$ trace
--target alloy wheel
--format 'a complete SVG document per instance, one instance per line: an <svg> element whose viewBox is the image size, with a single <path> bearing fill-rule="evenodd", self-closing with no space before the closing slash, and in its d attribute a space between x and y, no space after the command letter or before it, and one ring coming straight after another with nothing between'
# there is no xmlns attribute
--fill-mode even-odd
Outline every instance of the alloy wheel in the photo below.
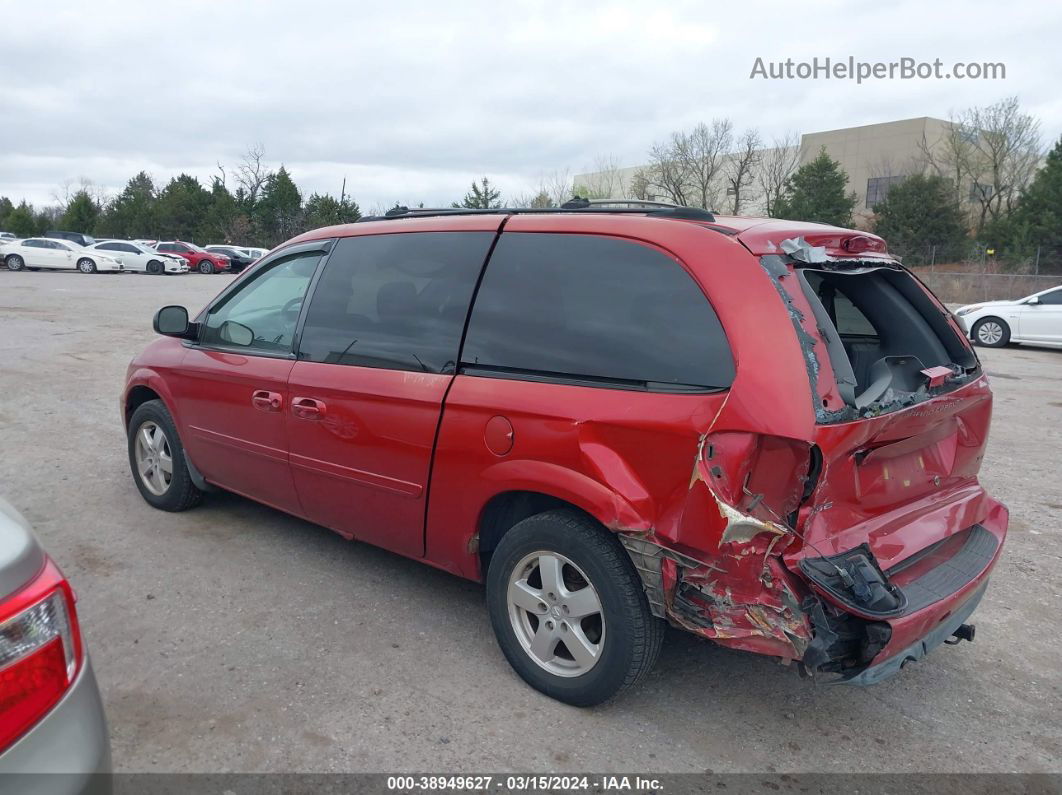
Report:
<svg viewBox="0 0 1062 795"><path fill-rule="evenodd" d="M537 551L526 556L514 567L509 579L507 597L509 618L516 637L522 648L537 665L552 674L565 677L581 676L593 668L601 657L605 633L605 626L600 597L585 573L567 557L552 551Z"/></svg>
<svg viewBox="0 0 1062 795"><path fill-rule="evenodd" d="M173 462L171 449L164 431L158 424L152 421L146 421L137 430L135 446L135 456L138 473L144 486L154 495L161 496L169 489L173 476Z"/></svg>
<svg viewBox="0 0 1062 795"><path fill-rule="evenodd" d="M985 345L995 345L1003 338L1003 330L1000 324L994 321L988 321L981 324L977 331L978 340Z"/></svg>

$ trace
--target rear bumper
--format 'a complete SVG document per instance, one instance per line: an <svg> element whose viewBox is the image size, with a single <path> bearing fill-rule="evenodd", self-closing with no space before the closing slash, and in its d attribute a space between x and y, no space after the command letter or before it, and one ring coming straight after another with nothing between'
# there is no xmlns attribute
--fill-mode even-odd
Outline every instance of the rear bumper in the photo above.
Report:
<svg viewBox="0 0 1062 795"><path fill-rule="evenodd" d="M958 608L949 614L937 626L925 636L902 649L893 656L880 663L873 664L855 676L837 681L837 683L864 686L874 685L887 679L898 673L908 663L920 660L954 634L957 629L971 616L979 604L988 585L985 580L972 595Z"/></svg>
<svg viewBox="0 0 1062 795"><path fill-rule="evenodd" d="M0 756L0 790L32 795L56 795L60 793L109 792L111 765L110 741L99 690L90 661L86 658L85 665L70 689L55 707L26 734Z"/></svg>
<svg viewBox="0 0 1062 795"><path fill-rule="evenodd" d="M897 673L906 663L922 659L927 653L950 637L973 613L983 597L989 577L1001 554L1008 525L1008 512L1000 502L987 498L989 510L974 526L945 538L887 570L890 582L902 593L904 606L891 614L875 614L857 609L851 604L842 604L817 587L820 597L846 613L854 624L877 629L876 637L888 637L879 650L860 667L848 668L837 682L864 685L875 684Z"/></svg>

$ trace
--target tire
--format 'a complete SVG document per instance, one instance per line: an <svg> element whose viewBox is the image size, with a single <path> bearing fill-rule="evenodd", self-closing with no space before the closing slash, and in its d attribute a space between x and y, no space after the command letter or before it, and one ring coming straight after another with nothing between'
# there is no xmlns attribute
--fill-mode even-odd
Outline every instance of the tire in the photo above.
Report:
<svg viewBox="0 0 1062 795"><path fill-rule="evenodd" d="M161 400L151 400L140 405L133 414L128 427L128 455L132 474L137 487L145 501L157 509L173 512L184 511L200 503L202 493L193 483L186 463L184 450L171 415ZM155 472L160 477L142 474L145 468L142 452L150 448L152 460L158 463ZM167 453L171 471L166 481L165 463ZM158 431L162 433L162 440L157 437ZM155 444L148 443L150 437ZM148 437L141 436L146 432Z"/></svg>
<svg viewBox="0 0 1062 795"><path fill-rule="evenodd" d="M631 561L616 537L591 519L574 511L556 509L530 517L513 526L503 537L492 556L487 576L487 599L491 622L501 649L516 672L532 687L559 701L582 707L597 705L641 680L651 669L659 653L666 624L651 614L639 577ZM543 578L542 570L560 559L560 592L551 600L550 577ZM539 632L548 629L542 649L553 658L544 661L533 654L529 642L539 638ZM571 652L566 637L583 647L583 663ZM510 585L517 583L513 591L522 595L526 609L510 599ZM593 662L587 663L586 648L597 648ZM574 621L569 613L582 609L588 614ZM596 594L598 613L586 607ZM591 594L583 598L576 596L589 589Z"/></svg>
<svg viewBox="0 0 1062 795"><path fill-rule="evenodd" d="M161 263L153 260L148 263L146 267L146 273L154 275L158 275L163 273L164 269Z"/></svg>
<svg viewBox="0 0 1062 795"><path fill-rule="evenodd" d="M90 258L83 258L78 261L77 266L78 270L82 273L89 274L96 273L97 269L95 263Z"/></svg>
<svg viewBox="0 0 1062 795"><path fill-rule="evenodd" d="M16 271L22 270L24 266L24 261L22 257L18 255L12 254L6 258L6 264L9 270Z"/></svg>
<svg viewBox="0 0 1062 795"><path fill-rule="evenodd" d="M972 328L971 335L976 344L986 347L993 347L997 348L1006 346L1010 342L1011 332L1008 324L1002 319L995 317L987 317L978 320Z"/></svg>
<svg viewBox="0 0 1062 795"><path fill-rule="evenodd" d="M207 274L213 274L215 270L213 263L206 259L200 261L197 267L200 273Z"/></svg>

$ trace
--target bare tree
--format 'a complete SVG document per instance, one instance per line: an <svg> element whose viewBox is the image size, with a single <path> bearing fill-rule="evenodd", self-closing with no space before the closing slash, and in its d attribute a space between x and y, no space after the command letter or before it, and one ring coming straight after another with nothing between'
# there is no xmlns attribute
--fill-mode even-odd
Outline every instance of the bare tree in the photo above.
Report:
<svg viewBox="0 0 1062 795"><path fill-rule="evenodd" d="M666 164L669 170L667 174L662 174L663 187L674 196L676 203L711 209L717 202L722 182L724 163L733 143L733 127L729 119L713 119L711 124L699 123L690 131L673 133L662 158L658 157L653 160Z"/></svg>
<svg viewBox="0 0 1062 795"><path fill-rule="evenodd" d="M543 176L540 180L539 193L545 193L554 206L558 206L570 200L574 194L574 187L569 169L565 168L561 170L555 170Z"/></svg>
<svg viewBox="0 0 1062 795"><path fill-rule="evenodd" d="M647 166L636 170L628 182L627 185L624 198L635 200L654 200L656 196L653 189L653 170Z"/></svg>
<svg viewBox="0 0 1062 795"><path fill-rule="evenodd" d="M921 146L922 155L930 169L954 182L958 200L969 199L975 206L974 226L977 234L982 232L986 223L1002 218L1014 208L1022 192L1031 181L1043 157L1039 119L1022 111L1017 97L1009 97L986 107L973 107L949 117L949 127L938 140L931 142L924 136Z"/></svg>
<svg viewBox="0 0 1062 795"><path fill-rule="evenodd" d="M247 149L241 161L236 167L235 179L240 188L242 188L249 204L253 205L270 174L264 160L265 149L261 143L257 143Z"/></svg>
<svg viewBox="0 0 1062 795"><path fill-rule="evenodd" d="M665 198L676 204L687 205L691 179L687 163L678 157L674 141L675 133L670 141L653 145L649 152L649 163L643 171L647 181L647 188L661 192Z"/></svg>
<svg viewBox="0 0 1062 795"><path fill-rule="evenodd" d="M592 172L584 176L575 188L575 193L584 198L595 199L610 199L623 197L624 192L621 170L613 154L600 156L595 159Z"/></svg>
<svg viewBox="0 0 1062 795"><path fill-rule="evenodd" d="M72 199L80 193L85 192L97 206L102 208L110 201L110 195L104 187L96 184L91 180L85 177L79 177L78 180L66 179L50 194L58 206L57 214L60 215L65 212Z"/></svg>
<svg viewBox="0 0 1062 795"><path fill-rule="evenodd" d="M773 218L775 206L785 189L786 183L796 170L800 159L800 136L793 132L787 132L782 137L773 139L771 147L763 152L756 169L756 181L763 196L765 213Z"/></svg>
<svg viewBox="0 0 1062 795"><path fill-rule="evenodd" d="M724 170L728 186L727 192L731 199L731 211L733 215L739 215L745 200L749 198L748 194L755 181L756 170L763 155L762 148L762 141L757 130L751 127L742 133L737 140L737 148L726 160Z"/></svg>
<svg viewBox="0 0 1062 795"><path fill-rule="evenodd" d="M552 208L557 206L551 197L545 190L540 188L537 192L518 194L507 200L506 207L522 208L545 209Z"/></svg>

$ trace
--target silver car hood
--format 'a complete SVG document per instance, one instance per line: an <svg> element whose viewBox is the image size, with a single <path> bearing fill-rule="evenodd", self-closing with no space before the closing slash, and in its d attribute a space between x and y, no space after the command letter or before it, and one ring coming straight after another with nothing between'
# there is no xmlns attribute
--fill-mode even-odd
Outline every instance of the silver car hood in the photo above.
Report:
<svg viewBox="0 0 1062 795"><path fill-rule="evenodd" d="M17 510L4 499L0 497L0 600L23 587L38 574L45 564L45 554L26 521Z"/></svg>

